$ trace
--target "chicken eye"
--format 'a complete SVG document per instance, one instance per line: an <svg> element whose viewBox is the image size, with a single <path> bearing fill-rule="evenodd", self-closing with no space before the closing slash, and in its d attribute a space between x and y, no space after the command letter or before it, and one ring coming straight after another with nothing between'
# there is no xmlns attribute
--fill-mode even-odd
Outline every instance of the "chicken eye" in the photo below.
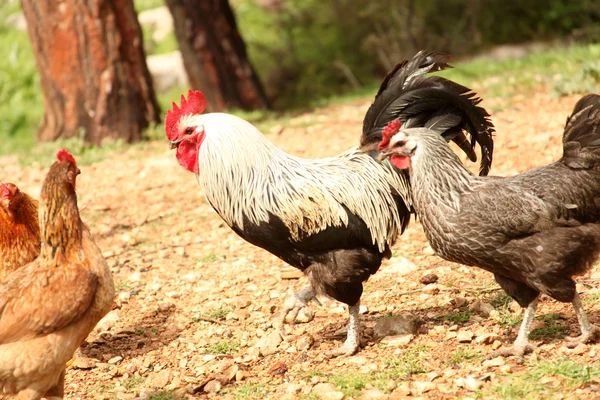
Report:
<svg viewBox="0 0 600 400"><path fill-rule="evenodd" d="M195 129L192 127L187 127L184 132L184 134L189 135L191 135L194 131Z"/></svg>

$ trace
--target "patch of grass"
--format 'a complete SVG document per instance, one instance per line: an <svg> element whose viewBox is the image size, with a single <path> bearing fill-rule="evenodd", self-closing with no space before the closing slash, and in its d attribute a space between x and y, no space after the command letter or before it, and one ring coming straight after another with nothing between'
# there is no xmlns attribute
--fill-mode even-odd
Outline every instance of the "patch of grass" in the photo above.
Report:
<svg viewBox="0 0 600 400"><path fill-rule="evenodd" d="M245 383L247 384L240 385L235 389L231 392L235 399L263 399L265 394L265 385L261 384L257 384Z"/></svg>
<svg viewBox="0 0 600 400"><path fill-rule="evenodd" d="M301 375L301 379L305 380L305 381L309 382L311 381L313 377L322 377L327 375L323 372L318 370L313 370L309 372Z"/></svg>
<svg viewBox="0 0 600 400"><path fill-rule="evenodd" d="M212 252L209 253L199 258L199 262L200 261L204 263L212 263L218 260L218 258L216 254Z"/></svg>
<svg viewBox="0 0 600 400"><path fill-rule="evenodd" d="M486 97L497 96L505 98L509 98L516 94L523 94L528 90L545 82L551 76L570 77L588 68L589 60L596 60L600 58L600 44L571 46L566 48L557 48L531 53L527 57L494 61L486 59L478 59L466 62L452 63L456 68L441 72L440 75L469 87L482 88L486 90Z"/></svg>
<svg viewBox="0 0 600 400"><path fill-rule="evenodd" d="M400 254L397 250L393 250L395 251L392 251L392 253L391 257L394 258L400 256Z"/></svg>
<svg viewBox="0 0 600 400"><path fill-rule="evenodd" d="M475 360L481 359L482 355L479 351L467 346L462 346L453 352L450 356L449 360L447 361L449 365L456 367L463 363L461 362Z"/></svg>
<svg viewBox="0 0 600 400"><path fill-rule="evenodd" d="M231 354L235 352L239 349L239 342L234 340L221 340L207 346L206 351L211 354Z"/></svg>
<svg viewBox="0 0 600 400"><path fill-rule="evenodd" d="M128 290L130 289L130 285L128 283L124 282L118 282L116 283L115 284L115 291L121 291Z"/></svg>
<svg viewBox="0 0 600 400"><path fill-rule="evenodd" d="M231 311L232 310L228 309L220 307L221 308L215 308L208 311L204 314L206 317L219 320L224 320L226 317Z"/></svg>
<svg viewBox="0 0 600 400"><path fill-rule="evenodd" d="M584 296L582 301L586 304L597 304L600 300L600 291L596 291L596 292Z"/></svg>
<svg viewBox="0 0 600 400"><path fill-rule="evenodd" d="M471 311L466 310L464 311L452 312L446 315L440 317L434 318L437 320L447 321L451 322L455 324L461 324L469 321L472 316L476 314L475 313Z"/></svg>
<svg viewBox="0 0 600 400"><path fill-rule="evenodd" d="M115 390L116 386L117 385L113 382L110 382L106 383L101 383L96 385L95 387L88 390L89 392L94 391L92 392L103 393L111 393Z"/></svg>
<svg viewBox="0 0 600 400"><path fill-rule="evenodd" d="M508 327L514 327L518 325L522 320L522 317L516 314L512 313L508 310L503 310L499 312L499 314L498 323L503 326Z"/></svg>
<svg viewBox="0 0 600 400"><path fill-rule="evenodd" d="M501 292L489 300L490 305L491 305L496 309L507 309L510 304L511 304L513 300L510 296L503 292Z"/></svg>
<svg viewBox="0 0 600 400"><path fill-rule="evenodd" d="M385 392L389 391L387 385L390 380L404 380L409 379L414 375L420 374L426 372L424 362L428 352L428 347L420 345L407 350L400 355L389 358L384 361L385 367L381 370L372 372L368 374L354 372L343 374L337 374L329 376L328 381L337 387L348 397L358 398L360 392L368 384L372 385Z"/></svg>
<svg viewBox="0 0 600 400"><path fill-rule="evenodd" d="M133 376L128 378L124 381L122 385L125 389L129 391L136 388L139 385L144 382L144 378L137 376Z"/></svg>
<svg viewBox="0 0 600 400"><path fill-rule="evenodd" d="M600 61L594 60L583 64L579 70L576 73L567 75L561 75L560 79L553 84L552 91L553 94L558 97L572 94L583 93L597 93L600 89Z"/></svg>
<svg viewBox="0 0 600 400"><path fill-rule="evenodd" d="M153 393L150 395L149 400L186 400L187 398L172 391L161 390Z"/></svg>
<svg viewBox="0 0 600 400"><path fill-rule="evenodd" d="M568 327L557 321L560 320L560 316L555 313L552 314L548 314L537 317L536 319L541 320L545 322L545 326L541 328L533 330L529 335L529 338L533 340L545 339L563 339L568 331Z"/></svg>
<svg viewBox="0 0 600 400"><path fill-rule="evenodd" d="M586 364L563 358L555 360L549 360L536 364L529 364L530 370L523 374L518 375L514 374L503 377L502 382L488 389L483 391L479 394L481 398L487 398L499 396L506 399L523 398L534 392L537 398L549 398L552 394L567 393L569 388L570 390L590 382L595 378L600 376L600 368L597 364ZM540 379L549 377L550 376L558 378L558 384L552 386L546 382L540 382Z"/></svg>

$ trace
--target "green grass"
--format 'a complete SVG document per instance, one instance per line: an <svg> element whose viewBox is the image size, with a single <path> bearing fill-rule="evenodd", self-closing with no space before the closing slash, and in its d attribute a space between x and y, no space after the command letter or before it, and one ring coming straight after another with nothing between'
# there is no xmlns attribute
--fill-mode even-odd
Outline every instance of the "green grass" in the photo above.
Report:
<svg viewBox="0 0 600 400"><path fill-rule="evenodd" d="M558 320L560 320L560 316L557 314L548 314L537 317L536 319L541 320L545 322L545 326L541 328L533 330L529 335L530 340L549 339L563 339L568 331L568 327Z"/></svg>
<svg viewBox="0 0 600 400"><path fill-rule="evenodd" d="M412 376L426 372L424 360L427 358L428 350L426 346L419 345L409 349L397 356L389 358L384 361L384 368L367 374L356 372L330 375L327 381L334 385L348 397L359 398L360 391L368 384L376 387L385 392L389 391L387 385L390 380L404 380L411 379Z"/></svg>
<svg viewBox="0 0 600 400"><path fill-rule="evenodd" d="M263 399L265 395L266 389L265 385L261 384L246 383L238 386L229 393L233 394L235 399Z"/></svg>
<svg viewBox="0 0 600 400"><path fill-rule="evenodd" d="M567 393L578 387L589 383L595 378L600 377L600 368L597 363L593 364L586 364L564 358L554 360L546 360L540 363L528 365L529 371L519 375L513 374L506 375L501 377L501 383L489 387L478 393L478 398L494 398L513 399L528 398L528 395L535 394L535 398L548 398L556 394L562 394ZM546 378L549 377L554 377L558 379L559 385L551 385L546 382L540 382L540 378Z"/></svg>
<svg viewBox="0 0 600 400"><path fill-rule="evenodd" d="M510 304L511 304L513 300L510 296L503 292L501 292L489 300L489 304L493 306L496 309L507 309Z"/></svg>
<svg viewBox="0 0 600 400"><path fill-rule="evenodd" d="M205 314L206 317L215 319L220 320L224 320L225 318L231 311L230 309L220 308L216 308L208 311Z"/></svg>
<svg viewBox="0 0 600 400"><path fill-rule="evenodd" d="M448 364L454 367L460 366L463 362L480 360L482 358L482 354L478 351L469 346L461 346L451 354L449 359L447 361Z"/></svg>
<svg viewBox="0 0 600 400"><path fill-rule="evenodd" d="M210 252L199 259L199 261L203 262L204 263L212 263L218 260L218 258L216 254L212 252Z"/></svg>
<svg viewBox="0 0 600 400"><path fill-rule="evenodd" d="M498 61L478 60L462 63L454 63L456 68L438 73L443 76L472 88L476 84L486 90L486 97L497 96L508 98L518 93L525 94L528 90L545 82L550 76L558 82L569 79L585 70L590 68L590 60L597 60L600 56L600 44L582 45L565 48L559 48L538 52L534 52L523 58ZM596 79L595 92L600 89L599 81Z"/></svg>
<svg viewBox="0 0 600 400"><path fill-rule="evenodd" d="M161 390L153 393L150 395L149 400L185 400L188 398L186 397L178 394L172 391Z"/></svg>
<svg viewBox="0 0 600 400"><path fill-rule="evenodd" d="M434 318L437 320L447 321L451 322L455 324L462 324L469 321L472 316L476 314L475 313L471 311L458 311L456 312L452 312L446 315L440 317Z"/></svg>
<svg viewBox="0 0 600 400"><path fill-rule="evenodd" d="M126 390L130 391L134 389L142 383L144 382L144 378L137 376L133 376L128 378L124 381L122 385Z"/></svg>
<svg viewBox="0 0 600 400"><path fill-rule="evenodd" d="M239 342L234 340L220 340L207 346L206 351L211 354L231 354L236 352L239 348Z"/></svg>

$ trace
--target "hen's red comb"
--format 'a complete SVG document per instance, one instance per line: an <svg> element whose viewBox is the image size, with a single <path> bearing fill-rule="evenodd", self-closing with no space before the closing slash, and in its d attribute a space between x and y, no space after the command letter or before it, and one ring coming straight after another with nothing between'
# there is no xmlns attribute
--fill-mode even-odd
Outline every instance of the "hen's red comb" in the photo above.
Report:
<svg viewBox="0 0 600 400"><path fill-rule="evenodd" d="M188 92L188 96L187 101L183 93L180 100L181 106L178 106L173 100L172 105L172 110L167 111L165 122L165 130L167 138L170 140L176 139L178 135L178 131L177 127L178 123L182 117L188 115L199 114L204 111L206 104L204 95L199 91L192 91L191 88Z"/></svg>
<svg viewBox="0 0 600 400"><path fill-rule="evenodd" d="M62 149L57 152L56 156L59 162L63 162L66 161L71 163L76 167L77 165L75 160L73 156L65 149Z"/></svg>
<svg viewBox="0 0 600 400"><path fill-rule="evenodd" d="M1 193L1 197L6 200L10 199L11 196L11 192L7 185L3 184L0 184Z"/></svg>
<svg viewBox="0 0 600 400"><path fill-rule="evenodd" d="M389 122L387 126L383 129L382 134L382 139L378 147L378 151L382 151L387 148L389 144L391 139L395 134L399 132L401 125L400 119L396 119Z"/></svg>

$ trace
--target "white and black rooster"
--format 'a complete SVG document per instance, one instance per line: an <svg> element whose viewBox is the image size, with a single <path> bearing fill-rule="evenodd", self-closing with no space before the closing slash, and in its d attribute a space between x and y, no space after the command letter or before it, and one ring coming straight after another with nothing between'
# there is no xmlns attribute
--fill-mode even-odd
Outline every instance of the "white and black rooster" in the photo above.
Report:
<svg viewBox="0 0 600 400"><path fill-rule="evenodd" d="M354 354L359 348L359 304L365 281L378 270L383 259L391 256L390 248L408 224L412 208L407 174L389 164L383 165L377 162L379 144L383 130L390 121L400 119L405 126L425 126L454 141L475 162L474 143L479 143L482 153L481 172L486 175L492 163L493 129L486 111L477 105L479 101L469 89L440 77L426 74L448 68L449 56L436 52L420 52L411 60L400 63L386 76L376 97L365 117L360 145L334 157L319 159L305 159L290 155L277 148L250 123L235 116L223 113L201 114L205 106L204 96L199 91L189 91L187 100L182 94L180 107L174 103L166 118L166 134L181 166L194 173L209 203L229 226L245 240L268 251L306 274L311 285L285 303L278 326L282 329L285 317L290 311L295 313L316 295L325 295L349 305L348 337L343 346L328 353L333 356Z"/></svg>

